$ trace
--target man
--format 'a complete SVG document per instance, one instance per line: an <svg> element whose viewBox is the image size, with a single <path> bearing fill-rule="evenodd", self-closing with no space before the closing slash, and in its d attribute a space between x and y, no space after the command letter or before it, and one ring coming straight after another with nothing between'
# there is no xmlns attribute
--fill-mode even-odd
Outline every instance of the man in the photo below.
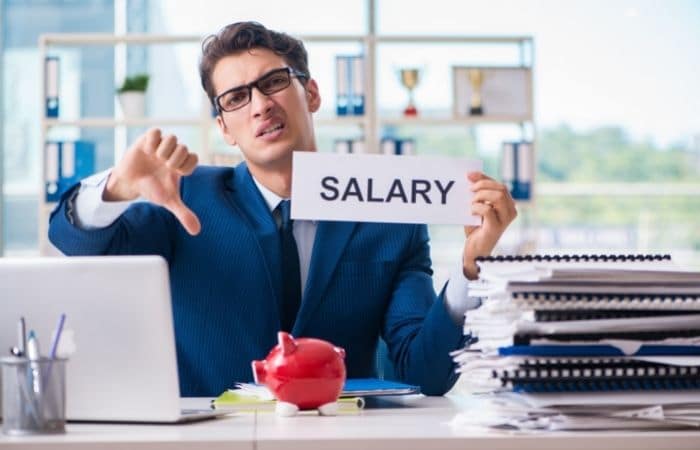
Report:
<svg viewBox="0 0 700 450"><path fill-rule="evenodd" d="M348 377L365 377L375 375L375 355L379 338L385 339L398 376L404 381L420 385L425 394L442 395L456 380L449 352L463 345L462 326L464 311L479 304L467 295L467 279L477 278L476 256L489 254L516 212L506 187L480 173L468 174L475 190L472 211L484 218L481 227L465 227L467 237L460 269L438 297L434 291L426 225L299 221L290 224L288 217L293 151L316 151L312 114L320 108L319 88L308 72L306 52L301 42L252 22L234 23L205 41L200 66L201 83L218 112L217 123L227 143L239 146L247 162L233 168L197 167L197 156L175 138L154 128L140 137L111 171L88 178L67 192L51 219L49 239L67 255L104 254L159 254L169 260L181 390L183 396L215 396L236 381L252 380L250 361L262 358L276 344L276 333L282 328L297 336L321 337L345 349ZM141 196L149 202L133 202Z"/></svg>

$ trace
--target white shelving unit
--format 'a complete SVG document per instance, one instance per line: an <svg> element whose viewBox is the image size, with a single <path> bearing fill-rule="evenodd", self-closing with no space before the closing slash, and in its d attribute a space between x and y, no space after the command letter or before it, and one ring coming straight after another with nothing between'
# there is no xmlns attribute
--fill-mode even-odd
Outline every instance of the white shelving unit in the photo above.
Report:
<svg viewBox="0 0 700 450"><path fill-rule="evenodd" d="M359 43L363 50L365 61L365 114L361 116L321 117L315 119L316 127L335 126L355 126L360 128L368 152L375 153L379 152L380 132L384 126L409 126L414 125L424 127L462 126L466 128L490 124L515 124L520 126L524 136L526 125L531 127L533 139L536 134L533 112L527 117L504 117L480 116L455 118L447 110L444 117L403 117L398 110L394 116L379 116L376 93L377 73L377 49L384 44L432 44L436 45L447 44L471 45L476 44L498 44L518 46L520 56L519 65L532 69L534 65L534 46L531 36L494 37L472 36L420 36L416 35L394 36L379 36L375 34L374 1L368 0L368 33L360 35L321 35L297 36L306 43L340 44ZM213 163L219 160L209 147L213 121L208 100L202 92L202 105L199 116L184 118L150 117L138 119L106 117L94 118L58 119L45 117L45 108L42 102L41 132L42 152L45 148L50 129L54 127L76 127L80 128L99 127L121 130L125 137L127 127L174 126L200 127L199 155L204 163ZM83 33L79 34L49 34L40 36L39 55L43 71L43 62L52 46L83 46L92 45L115 46L138 45L200 43L203 36L183 36L140 34L114 35L106 34ZM39 238L40 254L55 254L47 239L48 215L55 205L44 202L44 166L41 167L42 178L39 213ZM41 76L41 102L45 99L44 84ZM115 147L115 159L124 150ZM192 89L202 89L197 85ZM43 166L45 158L41 159Z"/></svg>
<svg viewBox="0 0 700 450"><path fill-rule="evenodd" d="M55 203L45 201L45 150L50 130L56 127L97 128L109 128L115 130L115 161L125 149L117 147L126 145L127 128L132 127L173 126L191 126L200 128L199 153L205 163L212 159L210 149L209 132L212 120L206 97L203 93L200 112L197 116L181 118L166 118L150 117L140 118L98 117L67 119L60 118L47 118L44 103L46 96L44 81L46 73L42 73L40 80L41 117L40 121L41 143L41 180L38 217L39 217L39 252L43 255L56 254L55 250L48 241L48 217L51 210L55 207ZM203 37L192 35L176 36L172 35L130 34L121 35L98 33L41 34L39 41L39 55L40 67L45 70L44 61L52 48L78 46L111 46L116 48L115 54L126 54L126 45L140 45L200 43ZM115 73L115 86L121 81Z"/></svg>

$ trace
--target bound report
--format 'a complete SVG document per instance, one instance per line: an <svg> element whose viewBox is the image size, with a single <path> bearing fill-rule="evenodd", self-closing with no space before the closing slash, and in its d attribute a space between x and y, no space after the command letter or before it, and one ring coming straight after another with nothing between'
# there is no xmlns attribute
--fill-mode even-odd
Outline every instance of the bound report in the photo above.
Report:
<svg viewBox="0 0 700 450"><path fill-rule="evenodd" d="M480 270L480 278L489 281L558 281L597 280L601 281L612 280L616 281L638 279L648 270L672 272L680 272L671 260L670 255L655 254L651 255L536 255L484 257L476 259ZM608 273L610 269L616 270L616 274L612 276ZM630 273L617 272L624 269Z"/></svg>
<svg viewBox="0 0 700 450"><path fill-rule="evenodd" d="M502 386L518 392L589 391L698 389L700 386L700 367L693 365L677 365L652 362L629 358L599 358L593 359L557 358L555 359L525 359L520 363L510 367L493 370L492 377L499 380Z"/></svg>

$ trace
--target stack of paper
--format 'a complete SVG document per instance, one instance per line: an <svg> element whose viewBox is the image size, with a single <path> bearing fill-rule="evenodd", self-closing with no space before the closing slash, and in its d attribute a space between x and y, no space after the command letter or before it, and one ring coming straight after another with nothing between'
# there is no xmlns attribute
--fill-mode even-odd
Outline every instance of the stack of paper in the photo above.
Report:
<svg viewBox="0 0 700 450"><path fill-rule="evenodd" d="M387 380L371 378L351 378L345 380L338 404L340 412L347 412L358 411L364 408L365 404L364 398L369 397L420 394L420 390L418 386ZM235 383L235 389L229 389L212 401L212 407L218 409L230 409L242 411L261 410L274 410L276 402L274 395L265 385L252 383Z"/></svg>
<svg viewBox="0 0 700 450"><path fill-rule="evenodd" d="M684 399L693 404L682 411L691 412L678 421L700 425L700 273L680 270L673 266L668 256L656 255L589 256L508 258L480 260L481 290L485 296L482 307L466 314L465 331L472 339L467 347L453 355L467 384L476 392L528 393L537 396L560 392L578 396L582 393L603 392L643 393L644 402L623 410L616 409L616 405L606 405L603 409L584 403L573 410L562 407L525 415L529 418L547 418L536 426L515 421L525 427L574 427L559 416L583 411L587 417L618 417L640 410L657 418L683 415L669 406L666 395L676 390L689 391L691 396ZM637 416L620 419L628 427L642 419ZM595 427L593 420L583 427Z"/></svg>

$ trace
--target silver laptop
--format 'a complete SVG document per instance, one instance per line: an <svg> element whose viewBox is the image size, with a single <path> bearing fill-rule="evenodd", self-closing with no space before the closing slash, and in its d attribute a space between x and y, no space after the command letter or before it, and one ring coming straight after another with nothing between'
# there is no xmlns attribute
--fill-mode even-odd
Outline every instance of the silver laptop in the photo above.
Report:
<svg viewBox="0 0 700 450"><path fill-rule="evenodd" d="M27 331L35 330L44 353L48 352L51 336L61 313L67 314L60 350L74 350L67 364L67 419L74 421L93 421L171 423L197 420L221 415L221 411L205 410L181 410L167 261L158 256L116 256L109 257L31 258L0 258L0 350L5 357L11 347L17 345L17 326L20 316L26 317Z"/></svg>

